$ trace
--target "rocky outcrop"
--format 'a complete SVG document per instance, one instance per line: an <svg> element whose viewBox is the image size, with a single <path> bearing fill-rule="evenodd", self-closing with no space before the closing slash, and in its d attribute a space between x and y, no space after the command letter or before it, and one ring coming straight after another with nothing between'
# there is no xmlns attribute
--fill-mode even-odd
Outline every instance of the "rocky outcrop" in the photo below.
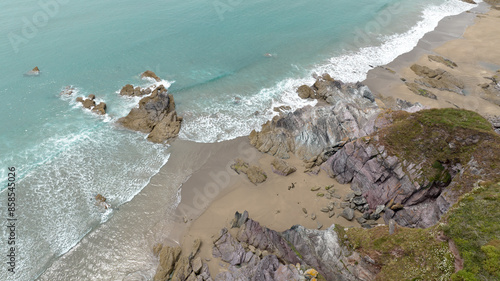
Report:
<svg viewBox="0 0 500 281"><path fill-rule="evenodd" d="M156 82L160 82L162 80L152 71L148 70L144 72L140 75L141 79L149 78L155 80Z"/></svg>
<svg viewBox="0 0 500 281"><path fill-rule="evenodd" d="M139 131L148 134L147 140L156 143L161 143L177 137L181 127L182 117L178 117L175 108L175 104L173 96L167 93L167 89L162 85L160 85L152 92L150 96L145 97L140 100L138 108L133 108L128 115L118 120L118 123L129 129Z"/></svg>
<svg viewBox="0 0 500 281"><path fill-rule="evenodd" d="M401 225L413 227L429 227L436 223L444 212L450 207L450 203L440 197L444 185L433 185L428 188L424 187L430 183L419 184L417 180L421 178L419 171L420 167L414 164L405 163L405 166L396 156L389 156L384 147L376 145L377 137L375 139L363 138L347 144L337 153L321 166L331 177L335 177L338 182L342 184L351 183L352 190L360 190L369 206L369 212L375 212L378 205L386 205L385 219L393 219ZM401 206L400 210L390 210L394 206Z"/></svg>
<svg viewBox="0 0 500 281"><path fill-rule="evenodd" d="M181 255L182 251L181 247L171 247L158 244L153 248L153 254L159 258L159 263L153 281L163 281L172 280L181 281L188 280L211 281L210 273L207 264L202 261L197 255L201 245L201 240L198 239L194 241L191 252L187 255Z"/></svg>
<svg viewBox="0 0 500 281"><path fill-rule="evenodd" d="M106 103L102 102L98 104L96 104L95 99L95 95L91 94L90 94L87 99L85 99L81 97L77 97L75 101L82 103L82 106L87 109L91 110L95 113L101 115L105 115L106 113L106 107L107 109ZM67 90L71 92L73 91L71 90Z"/></svg>
<svg viewBox="0 0 500 281"><path fill-rule="evenodd" d="M120 91L120 95L125 96L134 96L138 97L151 94L151 92L152 92L150 88L146 88L142 89L139 87L135 87L134 89L134 86L130 84L126 84Z"/></svg>
<svg viewBox="0 0 500 281"><path fill-rule="evenodd" d="M351 183L351 188L355 191L359 190L366 199L369 215L380 210L380 205L385 205L384 220L393 219L402 226L425 228L434 225L465 190L455 187L459 185L469 186L470 179L480 177L484 179L498 176L498 170L487 170L478 166L488 167L499 158L495 142L496 136L488 132L490 125L476 113L451 109L420 111L411 115L398 112L387 114L378 118L376 125L381 130L377 133L345 144L342 149L328 159L321 167L341 184ZM434 138L428 138L431 133L436 134ZM422 131L416 132L409 128ZM394 119L390 116L399 116Z"/></svg>
<svg viewBox="0 0 500 281"><path fill-rule="evenodd" d="M454 62L441 56L431 55L428 56L429 61L434 61L442 64L448 67L453 69L454 68L459 66ZM465 0L468 1L472 1L470 0Z"/></svg>
<svg viewBox="0 0 500 281"><path fill-rule="evenodd" d="M220 273L214 280L314 280L324 278L324 280L373 280L377 272L366 264L358 255L347 250L335 230L335 226L323 231L307 229L301 226L295 226L284 232L280 233L262 226L257 222L251 219L242 224L235 237L224 228L219 236L214 242L213 255L230 264L227 272Z"/></svg>
<svg viewBox="0 0 500 281"><path fill-rule="evenodd" d="M430 88L434 88L440 90L454 92L462 95L464 94L463 89L465 88L465 84L454 76L448 72L444 70L439 68L434 70L428 67L415 64L410 67L417 75L421 77L420 79L415 79L415 82Z"/></svg>
<svg viewBox="0 0 500 281"><path fill-rule="evenodd" d="M289 174L293 173L297 170L295 167L291 166L285 161L281 159L277 158L275 158L271 164L273 169L273 172L280 175L284 176L288 176Z"/></svg>
<svg viewBox="0 0 500 281"><path fill-rule="evenodd" d="M346 84L325 76L318 79L314 85L309 88L314 93L313 97L326 101L320 105L313 107L309 106L299 109L294 112L277 116L263 125L259 133L254 130L250 135L250 142L260 151L285 159L290 157L290 153L297 155L301 159L308 160L320 156L326 160L339 144L343 141L360 137L371 133L371 125L379 112L376 105L373 101L373 96L367 87L359 83L355 84ZM310 92L301 86L301 91Z"/></svg>
<svg viewBox="0 0 500 281"><path fill-rule="evenodd" d="M246 174L248 178L252 183L256 184L264 182L267 178L267 176L265 172L259 167L254 165L250 165L246 162L240 159L236 159L235 161L236 162L231 165L231 168L239 174L242 173Z"/></svg>
<svg viewBox="0 0 500 281"><path fill-rule="evenodd" d="M211 281L212 279L209 272L208 266L202 261L200 257L197 257L201 244L201 240L198 239L194 241L191 252L187 255L182 255L182 251L181 247L171 247L160 244L155 245L153 252L159 259L159 264L155 275L153 279L155 281L165 281L169 280L182 281L188 280Z"/></svg>
<svg viewBox="0 0 500 281"><path fill-rule="evenodd" d="M38 67L36 67L31 70L25 73L24 76L38 76L40 75L40 71Z"/></svg>
<svg viewBox="0 0 500 281"><path fill-rule="evenodd" d="M418 85L420 84L407 82L405 83L407 86L409 90L418 95L433 99L437 99L437 97L435 94L428 90L424 89L423 88Z"/></svg>

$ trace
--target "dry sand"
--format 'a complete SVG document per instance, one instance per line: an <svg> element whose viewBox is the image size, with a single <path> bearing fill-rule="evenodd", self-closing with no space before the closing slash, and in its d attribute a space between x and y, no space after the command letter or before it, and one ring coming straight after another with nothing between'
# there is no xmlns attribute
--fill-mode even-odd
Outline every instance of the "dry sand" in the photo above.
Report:
<svg viewBox="0 0 500 281"><path fill-rule="evenodd" d="M485 13L481 12L490 8L483 2L479 7L451 19L444 19L434 31L425 35L414 50L397 58L385 67L395 71L395 74L381 66L370 71L367 78L364 82L383 103L379 103L388 107L394 106L396 98L419 103L432 108L456 107L475 111L483 115L500 115L500 106L484 99L485 95L479 84L492 82L484 77L493 77L500 68L500 52L498 52L500 44L500 10L492 9ZM435 69L441 68L447 71L465 83L465 95L434 89L430 89L437 96L437 100L424 97L415 94L409 90L401 78L411 82L417 77L410 67L414 63ZM452 69L441 64L428 59L428 55L438 55L456 62L458 67ZM467 25L471 25L465 30Z"/></svg>

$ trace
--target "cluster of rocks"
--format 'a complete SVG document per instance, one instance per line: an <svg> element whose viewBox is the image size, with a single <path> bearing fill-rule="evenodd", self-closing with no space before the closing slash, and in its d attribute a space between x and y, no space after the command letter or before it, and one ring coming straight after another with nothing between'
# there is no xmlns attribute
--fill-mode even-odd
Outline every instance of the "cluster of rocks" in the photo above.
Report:
<svg viewBox="0 0 500 281"><path fill-rule="evenodd" d="M201 240L197 239L194 242L191 252L187 255L182 255L182 251L181 247L171 247L161 244L154 245L153 251L154 255L159 258L159 264L153 280L156 281L165 281L169 280L182 281L212 281L209 270L208 265L202 261L202 259L197 255L201 246Z"/></svg>
<svg viewBox="0 0 500 281"><path fill-rule="evenodd" d="M293 112L281 114L264 124L259 132L253 130L249 137L251 144L255 146L259 151L270 154L283 159L289 158L291 153L304 160L309 161L321 155L321 159L325 159L324 155L333 153L342 141L356 138L372 133L364 128L374 127L366 124L373 123L379 112L372 93L366 86L360 83L344 83L335 80L325 74L323 77L318 77L314 85L310 87L306 85L299 87L298 94L305 98L315 98L324 101L315 107L307 106Z"/></svg>
<svg viewBox="0 0 500 281"><path fill-rule="evenodd" d="M335 226L323 231L306 229L301 226L295 226L284 232L280 233L262 226L257 222L249 218L246 212L242 214L237 213L233 222L234 231L224 228L214 241L213 250L213 256L229 264L228 270L217 275L214 280L281 280L285 281L304 280L355 280L373 280L365 278L370 276L372 278L377 274L376 270L372 270L358 254L347 250L335 230Z"/></svg>
<svg viewBox="0 0 500 281"><path fill-rule="evenodd" d="M84 108L88 109L97 114L101 115L105 115L107 107L106 103L102 102L98 104L96 104L95 99L95 95L91 94L87 97L87 99L82 98L84 97L78 97L77 96L76 101L81 103Z"/></svg>
<svg viewBox="0 0 500 281"><path fill-rule="evenodd" d="M118 120L118 123L129 129L142 132L148 134L147 140L156 143L162 143L178 136L181 127L182 117L177 116L174 99L172 95L167 93L167 90L162 84L153 90L150 95L143 98L139 101L139 107L132 109L128 115ZM148 89L139 89L140 94L146 93ZM130 87L125 86L124 88L129 89ZM133 92L137 91L133 88Z"/></svg>
<svg viewBox="0 0 500 281"><path fill-rule="evenodd" d="M127 84L121 89L119 94L123 96L138 97L151 94L152 90L149 88L142 88L138 86L134 88L134 86L130 84Z"/></svg>
<svg viewBox="0 0 500 281"><path fill-rule="evenodd" d="M415 79L415 83L426 87L440 90L453 92L459 94L464 95L465 84L460 80L448 72L440 68L436 69L432 69L428 67L419 65L414 63L410 68L416 74L421 78Z"/></svg>
<svg viewBox="0 0 500 281"><path fill-rule="evenodd" d="M251 165L241 159L236 159L234 163L230 166L236 173L241 174L241 173L246 174L248 178L252 183L256 184L264 182L267 178L267 176L265 172L259 166Z"/></svg>
<svg viewBox="0 0 500 281"><path fill-rule="evenodd" d="M349 193L344 199L345 203L341 203L341 207L344 208L343 212L339 216L343 217L348 220L351 221L355 218L358 222L362 227L366 228L370 228L373 226L378 224L376 221L381 218L381 214L385 209L385 205L377 205L374 211L370 210L370 206L360 190L357 190L352 193ZM355 217L355 210L359 211L363 216L356 218Z"/></svg>

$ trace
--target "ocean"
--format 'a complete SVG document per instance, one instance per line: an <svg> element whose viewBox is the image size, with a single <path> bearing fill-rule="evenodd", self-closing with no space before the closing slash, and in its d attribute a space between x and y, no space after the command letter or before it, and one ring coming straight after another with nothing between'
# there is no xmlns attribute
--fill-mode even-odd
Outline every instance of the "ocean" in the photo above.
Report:
<svg viewBox="0 0 500 281"><path fill-rule="evenodd" d="M139 99L120 97L117 92L127 83L139 86L152 86L153 82L140 79L139 74L150 69L164 80L156 84L164 84L175 97L178 114L184 118L179 138L204 143L219 142L246 135L274 116L273 107L287 105L293 110L315 102L299 99L295 91L298 86L313 83L313 74L329 73L332 77L348 82L362 81L371 67L388 63L401 54L410 51L424 34L434 29L442 18L463 12L475 6L456 0L358 0L299 0L295 1L235 0L155 0L140 2L128 0L86 1L62 0L21 0L0 3L0 95L2 102L0 137L0 216L6 225L8 216L8 167L15 167L16 264L16 273L7 272L7 257L3 254L0 280L35 280L58 260L96 230L106 227L106 222L119 212L119 208L136 197L170 158L169 146L149 143L144 134L126 130L115 124L117 119L126 115ZM45 280L123 280L113 273L120 262L110 258L105 266L87 256L82 258L90 275L84 276L77 274L79 265L75 265L75 277L57 279L57 271L51 270L53 275ZM108 114L100 117L83 109L74 99L92 94L108 104ZM95 194L103 194L114 208L104 211L95 206ZM9 230L3 226L1 233L0 252L7 253ZM42 73L35 78L22 75L37 65ZM75 93L68 97L59 94L67 86L75 87ZM176 203L177 187L163 194Z"/></svg>

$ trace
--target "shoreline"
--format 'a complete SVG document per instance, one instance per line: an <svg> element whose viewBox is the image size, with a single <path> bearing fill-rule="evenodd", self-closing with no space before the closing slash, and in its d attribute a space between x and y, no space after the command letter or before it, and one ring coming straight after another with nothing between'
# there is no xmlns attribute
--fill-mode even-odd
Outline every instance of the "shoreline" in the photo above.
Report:
<svg viewBox="0 0 500 281"><path fill-rule="evenodd" d="M500 56L492 54L491 45L494 43L479 42L477 38L490 38L499 40L494 28L482 30L478 25L491 27L487 22L498 16L500 12L483 1L476 7L467 12L451 17L447 17L441 21L434 31L427 33L419 42L412 51L401 55L388 64L373 69L368 72L367 77L362 83L368 86L379 100L379 105L383 107L392 108L396 107L396 99L398 98L414 103L418 103L431 108L456 107L475 111L484 115L500 115L499 106L482 98L482 92L478 84L490 82L484 76L493 76L495 71L484 66L487 60L490 68L500 69ZM446 91L434 89L428 89L437 95L437 100L417 95L410 91L403 80L410 82L419 77L409 68L414 63L435 69L442 68L465 83L464 95L460 95ZM457 63L458 67L451 69L439 63L430 61L427 55L438 55ZM476 53L476 49L491 50L489 55L480 55Z"/></svg>

